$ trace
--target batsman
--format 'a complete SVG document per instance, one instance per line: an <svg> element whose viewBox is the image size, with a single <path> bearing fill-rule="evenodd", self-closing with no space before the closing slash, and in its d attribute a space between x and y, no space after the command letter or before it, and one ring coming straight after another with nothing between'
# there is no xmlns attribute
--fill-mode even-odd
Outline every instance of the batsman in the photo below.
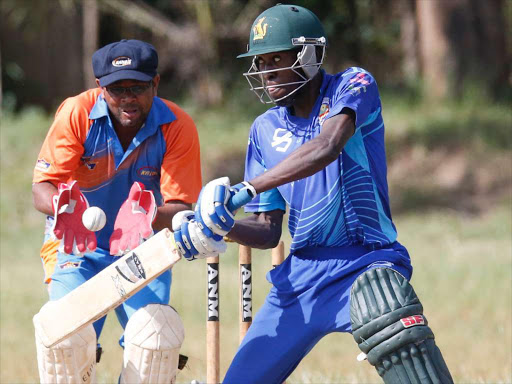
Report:
<svg viewBox="0 0 512 384"><path fill-rule="evenodd" d="M177 240L192 246L184 249L187 257L194 257L197 227L205 237L227 236L238 243L261 249L273 248L279 242L284 212L289 209L288 225L292 238L289 255L283 263L268 273L267 278L273 286L262 307L256 315L225 376L224 383L282 383L319 340L333 332L350 332L362 352L358 358L374 366L385 383L451 383L452 379L423 311L421 302L410 283L412 268L408 250L397 241L397 231L393 223L389 204L382 109L377 83L371 74L363 68L352 67L336 74L329 74L321 69L327 44L326 35L320 21L312 12L299 6L279 4L264 11L252 24L247 52L237 57L253 59L249 70L245 75L252 89L263 103L276 104L254 120L250 129L245 168L245 181L232 187L227 177L211 181L202 190L193 219L176 232ZM235 222L230 198L245 196L245 210L254 214Z"/></svg>
<svg viewBox="0 0 512 384"><path fill-rule="evenodd" d="M58 109L42 147L35 167L32 188L35 208L47 215L45 237L41 254L50 301L57 300L78 287L112 264L122 255L134 249L155 232L169 226L177 213L190 209L197 198L202 184L201 180L199 142L196 127L190 116L174 103L156 96L161 75L157 73L158 55L153 45L137 40L123 40L106 45L95 52L91 60L98 87L65 100ZM169 269L114 310L125 332L119 341L125 352L119 383L174 382L177 369L179 351L184 337L183 325L179 316L169 304L170 297L171 273ZM35 330L39 373L42 383L95 382L96 363L101 354L98 342L105 318L99 320L52 347L45 346ZM106 224L102 229L93 226L104 221L84 214L89 207L98 207L106 214ZM55 313L55 324L67 313ZM223 242L210 241L222 248Z"/></svg>

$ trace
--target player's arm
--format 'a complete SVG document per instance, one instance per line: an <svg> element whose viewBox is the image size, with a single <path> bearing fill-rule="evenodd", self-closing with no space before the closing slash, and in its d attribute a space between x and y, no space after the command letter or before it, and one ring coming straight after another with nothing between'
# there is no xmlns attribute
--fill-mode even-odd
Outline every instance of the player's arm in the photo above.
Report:
<svg viewBox="0 0 512 384"><path fill-rule="evenodd" d="M233 193L243 196L242 200L249 201L260 193L268 191L288 183L308 177L321 170L338 158L341 151L355 131L355 114L350 108L343 108L341 112L326 120L323 126L322 131L316 138L304 144L293 152L281 162L269 170L260 174L249 181L230 187L228 178L221 178L208 183L201 193L196 210L200 207L200 213L196 215L196 220L202 220L203 226L210 229L204 232L209 238L213 234L224 236L233 230L235 223L233 212L226 207ZM242 238L238 237L237 241L244 243L251 241L242 234Z"/></svg>
<svg viewBox="0 0 512 384"><path fill-rule="evenodd" d="M255 188L257 194L291 182L299 180L312 175L323 169L329 164L337 159L342 149L355 131L355 113L350 109L344 108L341 113L330 118L325 121L322 128L322 132L315 138L301 146L293 152L280 163L266 172L248 182Z"/></svg>
<svg viewBox="0 0 512 384"><path fill-rule="evenodd" d="M192 210L192 204L186 203L177 200L169 201L162 206L158 207L156 217L153 223L153 228L155 232L167 228L172 229L171 225L173 217L177 213L181 211L188 210Z"/></svg>
<svg viewBox="0 0 512 384"><path fill-rule="evenodd" d="M176 115L178 119L165 129L164 133L167 149L162 163L160 187L165 204L158 208L158 212L153 226L156 231L167 227L172 230L172 220L176 213L192 209L192 204L198 197L202 185L199 138L195 124L190 116L173 103L167 102L169 107Z"/></svg>
<svg viewBox="0 0 512 384"><path fill-rule="evenodd" d="M280 210L274 210L267 212L259 212L235 222L233 229L228 233L228 238L240 244L249 246L253 248L264 249L275 248L278 244L281 236L284 211Z"/></svg>
<svg viewBox="0 0 512 384"><path fill-rule="evenodd" d="M48 182L41 182L37 183L34 183L32 187L33 203L35 208L39 211L47 215L54 216L54 209L52 203L52 197L58 193L57 189L52 183Z"/></svg>

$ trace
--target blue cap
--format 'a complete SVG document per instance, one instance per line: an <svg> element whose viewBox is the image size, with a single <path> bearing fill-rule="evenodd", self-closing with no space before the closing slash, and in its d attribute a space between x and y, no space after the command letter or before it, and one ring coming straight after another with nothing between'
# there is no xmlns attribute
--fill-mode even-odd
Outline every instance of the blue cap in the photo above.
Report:
<svg viewBox="0 0 512 384"><path fill-rule="evenodd" d="M137 40L121 40L121 41L109 44L101 48L94 53L92 57L92 62L94 74L99 81L101 86L106 86L120 80L133 79L131 80L150 81L157 73L158 59L158 55L155 49L151 44Z"/></svg>

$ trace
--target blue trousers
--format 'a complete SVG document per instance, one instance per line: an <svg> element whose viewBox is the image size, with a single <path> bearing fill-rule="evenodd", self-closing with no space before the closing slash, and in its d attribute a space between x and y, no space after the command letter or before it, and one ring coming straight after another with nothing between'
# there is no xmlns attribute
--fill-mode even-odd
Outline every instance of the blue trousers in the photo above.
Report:
<svg viewBox="0 0 512 384"><path fill-rule="evenodd" d="M273 286L263 305L256 315L229 368L224 379L223 384L281 383L289 376L300 362L322 337L333 332L351 332L350 315L350 293L352 284L359 275L370 268L385 267L394 269L410 280L412 272L409 256L405 250L388 249L369 252L358 247L342 252L320 255L313 250L292 254L280 265L267 274L267 279Z"/></svg>

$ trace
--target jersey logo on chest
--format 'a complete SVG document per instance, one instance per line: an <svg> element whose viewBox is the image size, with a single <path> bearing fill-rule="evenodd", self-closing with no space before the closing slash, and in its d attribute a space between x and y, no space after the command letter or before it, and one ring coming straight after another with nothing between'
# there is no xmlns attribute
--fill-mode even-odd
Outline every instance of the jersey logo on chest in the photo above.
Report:
<svg viewBox="0 0 512 384"><path fill-rule="evenodd" d="M145 167L142 167L137 170L137 174L141 177L151 178L152 177L158 176L159 172L158 171L155 167L147 166L143 166Z"/></svg>
<svg viewBox="0 0 512 384"><path fill-rule="evenodd" d="M326 97L324 98L323 98L321 106L319 112L318 117L318 121L320 125L323 125L323 123L330 110L329 105L330 98Z"/></svg>
<svg viewBox="0 0 512 384"><path fill-rule="evenodd" d="M85 157L85 156L81 158L81 160L83 163L87 168L87 169L91 171L95 169L96 165L96 163L92 161L91 162L92 158L93 157L89 156Z"/></svg>
<svg viewBox="0 0 512 384"><path fill-rule="evenodd" d="M277 128L274 132L272 144L271 144L273 148L277 151L282 152L286 152L292 143L292 133L282 128Z"/></svg>

